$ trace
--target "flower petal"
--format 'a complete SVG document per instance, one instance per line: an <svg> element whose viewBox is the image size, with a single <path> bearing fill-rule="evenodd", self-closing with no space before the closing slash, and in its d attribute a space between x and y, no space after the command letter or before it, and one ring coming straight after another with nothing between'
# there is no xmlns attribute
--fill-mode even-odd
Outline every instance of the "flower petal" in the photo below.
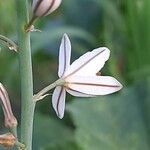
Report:
<svg viewBox="0 0 150 150"><path fill-rule="evenodd" d="M64 115L65 106L65 102L66 92L64 88L60 86L56 87L52 96L52 104L55 111L57 115L60 119L62 119Z"/></svg>
<svg viewBox="0 0 150 150"><path fill-rule="evenodd" d="M1 82L0 84L0 101L3 101L1 102L2 106L2 107L4 111L5 114L6 112L6 115L10 117L12 114L11 105L9 99L8 94L5 88L2 84Z"/></svg>
<svg viewBox="0 0 150 150"><path fill-rule="evenodd" d="M88 52L83 55L78 59L72 63L69 69L66 74L68 76L74 75L83 76L87 76L87 75L89 76L96 75L97 72L103 67L105 63L108 59L110 54L110 50L109 49L105 47L100 47L102 48L98 48L90 52Z"/></svg>
<svg viewBox="0 0 150 150"><path fill-rule="evenodd" d="M66 79L67 85L65 86L73 90L87 94L92 95L105 95L113 93L120 90L122 87L122 86L115 78L107 76L92 76L88 77L80 76L72 76Z"/></svg>
<svg viewBox="0 0 150 150"><path fill-rule="evenodd" d="M62 0L33 0L32 7L33 14L38 17L45 16L51 13L57 9L61 3Z"/></svg>
<svg viewBox="0 0 150 150"><path fill-rule="evenodd" d="M67 88L66 91L70 94L77 97L95 97L95 95L91 95L83 93L79 91L74 90L69 88Z"/></svg>
<svg viewBox="0 0 150 150"><path fill-rule="evenodd" d="M5 121L5 127L9 128L16 127L17 125L17 120L13 114L9 98L8 94L4 86L0 83L0 104L2 105L3 113L4 111Z"/></svg>
<svg viewBox="0 0 150 150"><path fill-rule="evenodd" d="M64 74L70 65L71 48L71 44L69 39L67 35L68 34L64 34L64 35L61 42L59 53L59 66L58 75L59 77L63 77Z"/></svg>

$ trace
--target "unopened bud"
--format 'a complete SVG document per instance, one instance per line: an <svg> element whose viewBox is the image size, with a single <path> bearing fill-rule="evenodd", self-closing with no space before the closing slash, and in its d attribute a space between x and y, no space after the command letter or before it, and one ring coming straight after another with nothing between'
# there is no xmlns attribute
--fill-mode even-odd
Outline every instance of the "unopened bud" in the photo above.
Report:
<svg viewBox="0 0 150 150"><path fill-rule="evenodd" d="M0 98L1 102L0 100L4 114L5 120L5 127L9 128L13 128L17 126L17 121L14 115L13 114L11 107L11 106L8 94L6 90L2 84L0 82Z"/></svg>
<svg viewBox="0 0 150 150"><path fill-rule="evenodd" d="M17 122L16 118L13 116L9 117L11 118L6 117L8 118L5 117L5 127L8 128L12 128L16 127L18 123Z"/></svg>
<svg viewBox="0 0 150 150"><path fill-rule="evenodd" d="M1 145L7 148L11 148L15 146L16 140L16 138L12 135L14 134L8 133L6 134L0 135L0 145Z"/></svg>
<svg viewBox="0 0 150 150"><path fill-rule="evenodd" d="M33 14L36 18L37 17L45 16L51 13L57 9L61 3L62 0L33 0L32 8L33 12Z"/></svg>

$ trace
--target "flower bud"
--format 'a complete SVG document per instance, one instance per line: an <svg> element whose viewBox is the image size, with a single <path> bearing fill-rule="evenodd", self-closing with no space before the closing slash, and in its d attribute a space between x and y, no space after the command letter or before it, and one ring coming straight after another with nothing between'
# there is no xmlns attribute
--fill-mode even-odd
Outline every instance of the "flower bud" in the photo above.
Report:
<svg viewBox="0 0 150 150"><path fill-rule="evenodd" d="M57 9L61 3L62 0L33 0L32 7L33 13L35 17L38 17L45 16L51 13Z"/></svg>
<svg viewBox="0 0 150 150"><path fill-rule="evenodd" d="M6 90L2 84L0 82L0 100L4 114L5 120L5 127L9 128L13 128L17 126L17 121L14 115L13 114L11 107L11 106L8 94Z"/></svg>
<svg viewBox="0 0 150 150"><path fill-rule="evenodd" d="M1 145L7 148L11 148L15 146L16 140L16 138L12 135L14 134L8 133L6 134L0 135L0 145Z"/></svg>
<svg viewBox="0 0 150 150"><path fill-rule="evenodd" d="M17 122L16 118L13 116L9 117L11 118L5 117L5 127L8 128L12 128L16 127L18 123Z"/></svg>

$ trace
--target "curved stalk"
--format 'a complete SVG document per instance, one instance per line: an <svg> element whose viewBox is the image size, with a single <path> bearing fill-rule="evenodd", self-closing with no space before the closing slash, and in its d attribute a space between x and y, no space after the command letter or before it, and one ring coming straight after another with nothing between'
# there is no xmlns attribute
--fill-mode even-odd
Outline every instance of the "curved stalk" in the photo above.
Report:
<svg viewBox="0 0 150 150"><path fill-rule="evenodd" d="M7 47L11 50L13 50L17 52L18 51L18 47L13 41L6 37L2 35L0 35L0 40L5 43Z"/></svg>
<svg viewBox="0 0 150 150"><path fill-rule="evenodd" d="M33 96L33 99L35 102L40 100L44 98L44 97L48 95L47 93L46 95L46 93L57 86L59 86L60 84L60 86L64 84L66 82L62 79L58 79L58 80L51 84L47 86L40 91L36 94Z"/></svg>

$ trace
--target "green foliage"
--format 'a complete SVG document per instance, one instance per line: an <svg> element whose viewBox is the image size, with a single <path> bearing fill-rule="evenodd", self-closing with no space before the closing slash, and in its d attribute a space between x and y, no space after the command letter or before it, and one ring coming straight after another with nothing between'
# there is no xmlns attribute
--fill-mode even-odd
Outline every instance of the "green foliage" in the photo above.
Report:
<svg viewBox="0 0 150 150"><path fill-rule="evenodd" d="M35 124L34 137L34 148L32 149L41 150L56 150L60 149L64 150L67 148L69 148L69 150L77 150L78 147L74 141L74 138L73 131L66 126L61 123L60 121L49 117L50 116L46 116L38 114L35 117L35 121L34 126Z"/></svg>
<svg viewBox="0 0 150 150"><path fill-rule="evenodd" d="M14 32L16 25L16 16L15 12L16 14L14 7L15 9L14 1L4 1L0 0L0 31L1 35L3 33L11 34L13 30Z"/></svg>
<svg viewBox="0 0 150 150"><path fill-rule="evenodd" d="M133 49L129 51L128 49L127 54L128 52L127 56L131 55L130 56L130 64L134 64L134 66L130 66L130 65L126 68L130 69L130 72L134 77L137 76L137 72L138 73L138 77L142 78L144 76L149 76L149 67L150 62L149 58L150 54L149 50L150 46L150 41L149 43L150 35L150 22L149 20L150 16L150 12L148 11L150 8L150 2L149 0L139 1L132 1L128 0L127 3L126 8L127 6L127 23L126 25L128 29L128 34L130 49ZM134 8L134 12L133 10Z"/></svg>
<svg viewBox="0 0 150 150"><path fill-rule="evenodd" d="M147 78L150 74L149 67L148 67L150 63L149 59L150 55L149 51L150 47L150 20L149 22L150 14L149 10L150 8L150 1L148 0L142 0L144 1L138 0L125 0L127 1L122 0L118 1L106 0L104 4L109 3L105 8L111 8L109 9L105 9L104 12L104 37L105 41L112 49L116 49L113 53L118 60L117 61L113 60L111 62L110 67L112 71L110 72L116 73L117 71L115 67L116 66L118 66L119 72L121 71L124 79L129 83L134 82L136 82L143 79L143 76ZM102 4L101 0L98 2ZM121 65L124 64L124 66Z"/></svg>
<svg viewBox="0 0 150 150"><path fill-rule="evenodd" d="M143 117L143 113L139 104L140 97L136 93L135 89L130 88L128 89L124 89L123 92L118 95L88 99L79 99L81 98L76 99L67 107L69 112L71 112L72 117L74 122L76 126L76 133L75 131L76 140L83 150L100 150L98 149L107 150L142 150L140 149L149 150L149 139L148 135L147 128L145 128L145 121Z"/></svg>

